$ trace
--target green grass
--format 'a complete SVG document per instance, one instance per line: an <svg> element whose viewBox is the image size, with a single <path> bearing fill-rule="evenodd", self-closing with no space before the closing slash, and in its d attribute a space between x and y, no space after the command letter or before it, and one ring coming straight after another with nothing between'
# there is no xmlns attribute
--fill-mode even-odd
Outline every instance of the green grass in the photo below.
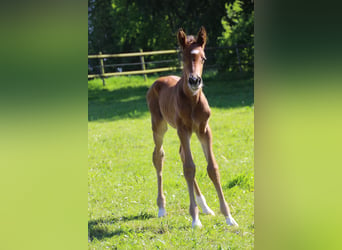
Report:
<svg viewBox="0 0 342 250"><path fill-rule="evenodd" d="M220 168L222 186L233 215L240 228L228 227L219 209L219 202L214 188L206 172L206 162L197 138L193 135L191 143L194 160L197 167L196 178L209 206L217 216L199 215L204 228L193 230L191 226L191 218L188 212L189 200L186 184L182 171L182 164L178 153L179 145L176 131L170 127L164 138L164 148L166 156L163 173L167 215L163 218L157 218L158 209L156 204L157 190L157 182L152 160L153 144L150 119L145 99L146 91L156 78L151 76L146 83L142 77L114 77L106 80L107 85L103 89L101 80L89 81L88 141L89 159L88 182L88 213L89 249L253 249L254 239L254 117L253 80L234 78L226 75L208 74L204 79L204 90L212 110L210 122L213 134L213 146L215 155Z"/></svg>

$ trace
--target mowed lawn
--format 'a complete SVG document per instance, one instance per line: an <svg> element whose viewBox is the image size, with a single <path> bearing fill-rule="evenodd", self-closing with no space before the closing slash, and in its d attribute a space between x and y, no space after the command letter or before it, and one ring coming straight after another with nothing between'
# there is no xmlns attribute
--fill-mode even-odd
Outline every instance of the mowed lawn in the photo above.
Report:
<svg viewBox="0 0 342 250"><path fill-rule="evenodd" d="M179 153L179 142L176 131L170 126L164 140L165 160L163 174L167 216L163 218L157 218L158 209L156 204L157 192L157 180L152 161L153 143L150 118L145 99L146 92L157 77L149 77L147 82L140 76L106 78L106 87L102 86L102 80L93 80L88 82L89 89L88 132L88 158L89 162L88 179L88 231L89 249L252 249L254 242L254 116L253 78L240 79L223 75L212 74L204 78L204 90L212 110L212 114L209 122L213 133L213 148L220 170L222 185L226 199L230 206L233 216L239 225L238 229L226 226L224 215L220 214L219 203L215 189L206 172L206 162L200 144L194 134L191 141L193 155L196 166L196 178L209 206L215 212L215 216L200 214L200 219L204 228L192 230L189 212L189 198Z"/></svg>

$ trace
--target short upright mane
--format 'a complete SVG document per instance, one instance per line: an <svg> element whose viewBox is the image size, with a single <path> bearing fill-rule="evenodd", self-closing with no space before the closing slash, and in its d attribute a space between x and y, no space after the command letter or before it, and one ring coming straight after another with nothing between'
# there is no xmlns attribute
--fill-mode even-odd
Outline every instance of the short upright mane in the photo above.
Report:
<svg viewBox="0 0 342 250"><path fill-rule="evenodd" d="M194 36L193 35L189 35L186 37L186 41L188 45L190 45L196 42L196 40Z"/></svg>

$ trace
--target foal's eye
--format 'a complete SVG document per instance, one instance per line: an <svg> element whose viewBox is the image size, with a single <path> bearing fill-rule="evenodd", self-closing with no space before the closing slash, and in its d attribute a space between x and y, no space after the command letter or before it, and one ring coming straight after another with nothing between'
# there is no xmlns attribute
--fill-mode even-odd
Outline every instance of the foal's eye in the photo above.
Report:
<svg viewBox="0 0 342 250"><path fill-rule="evenodd" d="M202 62L203 64L206 60L206 58L204 57L202 57Z"/></svg>

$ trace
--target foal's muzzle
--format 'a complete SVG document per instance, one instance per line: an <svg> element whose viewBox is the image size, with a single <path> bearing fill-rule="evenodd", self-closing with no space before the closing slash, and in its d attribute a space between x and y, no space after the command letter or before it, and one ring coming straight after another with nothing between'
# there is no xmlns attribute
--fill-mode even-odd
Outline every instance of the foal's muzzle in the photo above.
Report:
<svg viewBox="0 0 342 250"><path fill-rule="evenodd" d="M200 86L202 82L202 80L200 76L198 76L190 75L189 80L189 84L192 89L198 89Z"/></svg>

